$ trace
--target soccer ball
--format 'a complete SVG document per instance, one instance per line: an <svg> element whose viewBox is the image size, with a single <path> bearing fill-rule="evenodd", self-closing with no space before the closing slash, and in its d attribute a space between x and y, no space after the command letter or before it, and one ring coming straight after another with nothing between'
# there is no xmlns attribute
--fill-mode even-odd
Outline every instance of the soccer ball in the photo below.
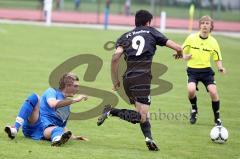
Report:
<svg viewBox="0 0 240 159"><path fill-rule="evenodd" d="M210 137L213 142L217 143L221 143L221 144L226 142L228 138L228 132L226 128L222 126L216 126L212 128L210 133Z"/></svg>

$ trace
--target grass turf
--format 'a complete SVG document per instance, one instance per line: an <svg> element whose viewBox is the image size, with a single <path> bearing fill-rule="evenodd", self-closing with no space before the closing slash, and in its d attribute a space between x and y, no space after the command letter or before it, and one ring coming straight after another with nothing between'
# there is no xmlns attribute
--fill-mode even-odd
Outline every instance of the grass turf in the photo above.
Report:
<svg viewBox="0 0 240 159"><path fill-rule="evenodd" d="M3 131L5 124L13 124L19 107L28 94L34 91L40 94L49 87L48 80L50 74L56 67L67 59L79 54L85 54L87 53L96 55L103 60L103 66L99 74L94 82L89 82L82 80L86 69L86 64L72 70L80 76L81 85L105 90L111 92L110 66L110 62L112 51L107 51L103 49L103 45L110 40L115 41L124 31L109 31L89 29L32 26L14 25L6 25L0 24L0 71L1 77L0 84L1 88L0 95L1 104L0 119L0 155L2 159L7 158L59 158L100 158L135 158L188 159L207 158L216 159L223 158L227 159L232 158L238 159L240 157L239 153L240 143L239 139L240 105L239 99L240 87L238 83L239 79L239 62L240 58L239 39L217 36L216 37L220 44L224 61L224 65L228 71L227 75L222 76L216 72L216 79L221 100L221 114L224 126L228 129L230 137L227 143L221 145L212 143L209 137L210 130L213 126L213 114L211 109L210 100L202 84L198 93L199 109L199 118L196 125L190 125L187 119L184 115L188 115L189 111L189 104L187 100L185 64L183 61L175 61L171 56L171 51L165 48L159 48L154 58L155 62L162 63L168 67L168 71L159 78L169 81L173 84L173 89L165 94L152 97L151 111L154 115L151 121L152 125L152 130L154 138L160 147L160 152L149 152L146 148L142 134L138 125L132 125L113 117L109 119L100 127L96 126L96 118L88 120L79 120L69 121L68 126L74 134L87 136L90 140L89 142L71 141L62 147L58 148L50 147L50 143L46 141L34 141L30 139L24 138L20 131L16 139L12 141L7 138ZM72 112L81 112L89 109L89 106L98 104L102 100L91 96L88 101L72 105ZM181 43L188 34L167 34L168 37ZM131 108L119 98L118 107ZM181 114L181 118L176 119L176 114Z"/></svg>

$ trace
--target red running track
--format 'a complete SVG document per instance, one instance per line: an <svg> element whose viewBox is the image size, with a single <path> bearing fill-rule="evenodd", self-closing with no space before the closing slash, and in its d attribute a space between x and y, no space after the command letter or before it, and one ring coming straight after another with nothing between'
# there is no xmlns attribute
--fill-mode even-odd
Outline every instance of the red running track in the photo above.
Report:
<svg viewBox="0 0 240 159"><path fill-rule="evenodd" d="M52 20L54 21L52 22L74 23L79 24L103 24L104 19L104 15L100 13L99 17L96 13L84 13L74 12L58 11L54 11L52 15L53 16ZM33 21L43 21L43 16L41 11L37 10L15 9L0 9L0 19L20 20ZM214 24L215 24L215 28L213 28L217 31L221 31L240 32L240 22L215 21ZM134 26L134 16L114 15L110 15L109 18L109 24L114 25L121 25ZM188 27L188 19L181 19L167 18L166 25L167 28L182 29L187 29ZM155 17L152 22L155 27L160 27L160 18ZM198 21L195 20L193 24L193 29L198 29Z"/></svg>

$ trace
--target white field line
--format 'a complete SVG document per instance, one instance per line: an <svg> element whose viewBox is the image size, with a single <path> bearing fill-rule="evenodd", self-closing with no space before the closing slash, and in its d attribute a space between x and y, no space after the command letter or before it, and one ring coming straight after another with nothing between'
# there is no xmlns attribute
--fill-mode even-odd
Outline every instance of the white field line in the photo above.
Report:
<svg viewBox="0 0 240 159"><path fill-rule="evenodd" d="M101 24L84 24L66 23L52 23L52 25L51 26L47 26L46 26L45 22L28 21L10 20L1 20L0 18L0 24L15 24L30 25L41 26L45 27L49 27L53 26L54 27L64 27L79 28L98 29L104 29L104 26ZM212 33L214 34L212 35L220 35L237 38L240 38L240 32L228 32L220 31L216 31ZM108 28L110 30L130 30L134 28L130 26L113 25L109 25ZM189 34L189 32L188 30L180 29L166 29L165 33L170 33L185 34ZM8 32L7 31L0 28L0 32L4 33ZM196 32L197 30L193 31Z"/></svg>

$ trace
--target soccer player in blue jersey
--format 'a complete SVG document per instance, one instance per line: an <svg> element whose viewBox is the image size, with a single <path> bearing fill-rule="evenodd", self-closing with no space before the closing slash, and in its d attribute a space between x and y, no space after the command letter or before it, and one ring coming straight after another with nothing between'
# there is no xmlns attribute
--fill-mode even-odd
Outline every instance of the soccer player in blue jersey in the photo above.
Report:
<svg viewBox="0 0 240 159"><path fill-rule="evenodd" d="M79 90L79 78L75 74L71 73L65 73L61 78L59 82L59 89L52 88L48 88L43 94L41 98L36 94L34 93L29 96L22 105L15 122L14 126L6 126L5 131L8 135L9 138L14 139L21 125L24 136L37 140L44 139L51 140L53 146L59 146L67 142L70 138L78 140L88 140L85 138L80 136L76 136L72 135L71 131L68 131L66 127L67 121L69 117L70 113L70 105L74 103L79 102L82 100L87 100L87 95L79 95L75 97L73 97ZM73 98L68 98L72 96Z"/></svg>

